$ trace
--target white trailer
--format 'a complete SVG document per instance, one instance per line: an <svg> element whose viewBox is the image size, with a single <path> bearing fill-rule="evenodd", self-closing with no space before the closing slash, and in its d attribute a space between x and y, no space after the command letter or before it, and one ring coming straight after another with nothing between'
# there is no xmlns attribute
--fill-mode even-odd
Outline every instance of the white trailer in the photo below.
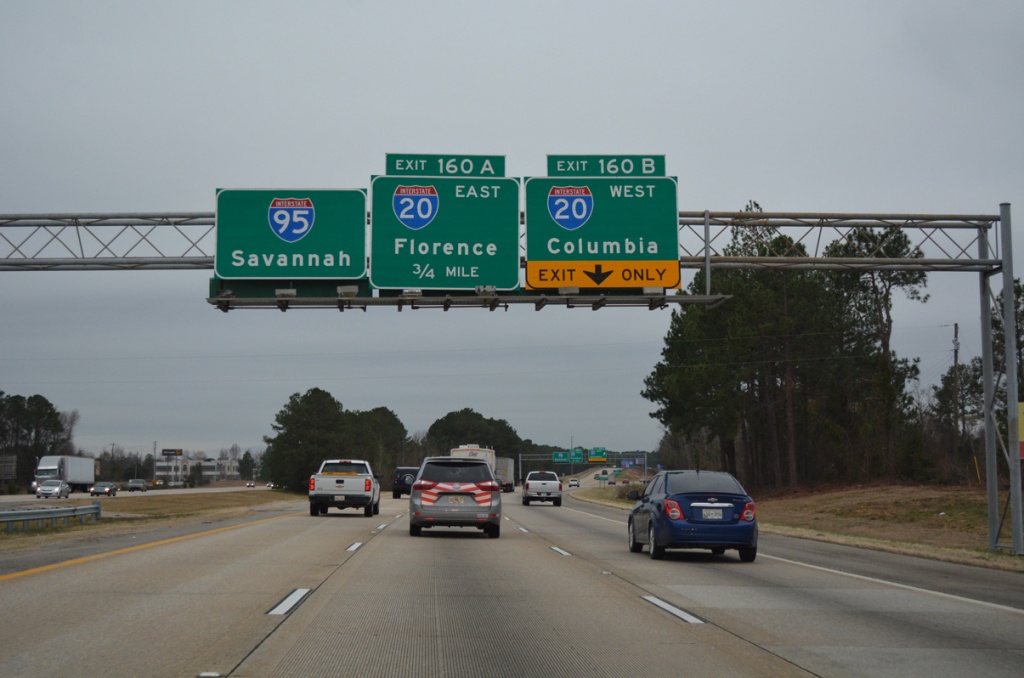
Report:
<svg viewBox="0 0 1024 678"><path fill-rule="evenodd" d="M457 457L461 457L482 458L486 460L493 473L495 472L495 453L493 449L486 448L482 448L476 444L467 444L451 449L450 456Z"/></svg>
<svg viewBox="0 0 1024 678"><path fill-rule="evenodd" d="M495 461L494 473L497 480L502 487L503 492L510 493L514 491L514 459L503 457L497 457Z"/></svg>
<svg viewBox="0 0 1024 678"><path fill-rule="evenodd" d="M95 483L95 470L96 460L92 458L61 455L63 456L45 456L40 459L35 473L35 477L32 487L34 491L43 481L51 479L58 479L66 481L73 492L77 490L88 491L90 486Z"/></svg>

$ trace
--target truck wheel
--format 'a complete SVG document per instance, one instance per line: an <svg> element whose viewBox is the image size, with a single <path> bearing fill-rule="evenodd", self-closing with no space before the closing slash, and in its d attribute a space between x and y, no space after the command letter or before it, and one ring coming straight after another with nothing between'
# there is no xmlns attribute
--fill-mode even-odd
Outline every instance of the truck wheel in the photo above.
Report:
<svg viewBox="0 0 1024 678"><path fill-rule="evenodd" d="M311 516L315 516L319 515L319 509L317 505L317 504L311 502L309 506L310 506L310 514Z"/></svg>
<svg viewBox="0 0 1024 678"><path fill-rule="evenodd" d="M556 499L553 501L553 505L556 507L560 507L562 503L562 500L559 498L560 499Z"/></svg>
<svg viewBox="0 0 1024 678"><path fill-rule="evenodd" d="M415 525L410 525L409 532L411 536L416 537L421 535L421 530L422 530L421 526Z"/></svg>
<svg viewBox="0 0 1024 678"><path fill-rule="evenodd" d="M530 500L528 499L524 496L522 500L523 505L528 506L530 505Z"/></svg>
<svg viewBox="0 0 1024 678"><path fill-rule="evenodd" d="M378 497L378 501L374 504L373 505L373 509L372 511L373 515L378 515L380 511L380 502Z"/></svg>
<svg viewBox="0 0 1024 678"><path fill-rule="evenodd" d="M325 505L320 505L319 507L319 511L320 515L326 515L328 511L328 507L325 503Z"/></svg>
<svg viewBox="0 0 1024 678"><path fill-rule="evenodd" d="M393 499L400 499L401 497L401 492L393 492Z"/></svg>
<svg viewBox="0 0 1024 678"><path fill-rule="evenodd" d="M373 513L373 505L371 504L367 504L364 508L364 516L367 517L372 517Z"/></svg>
<svg viewBox="0 0 1024 678"><path fill-rule="evenodd" d="M488 537L495 539L500 537L500 525L491 525L484 529Z"/></svg>

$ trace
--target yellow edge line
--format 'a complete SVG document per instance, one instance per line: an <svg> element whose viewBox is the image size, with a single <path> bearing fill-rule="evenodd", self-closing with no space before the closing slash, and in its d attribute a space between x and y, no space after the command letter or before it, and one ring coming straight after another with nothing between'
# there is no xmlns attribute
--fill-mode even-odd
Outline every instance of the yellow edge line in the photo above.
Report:
<svg viewBox="0 0 1024 678"><path fill-rule="evenodd" d="M84 563L112 556L119 555L185 540L197 537L209 535L289 517L302 514L294 513L231 526L228 526L140 545L133 546L117 550L74 559L23 571L0 575L0 582L6 581L28 575L35 574Z"/></svg>

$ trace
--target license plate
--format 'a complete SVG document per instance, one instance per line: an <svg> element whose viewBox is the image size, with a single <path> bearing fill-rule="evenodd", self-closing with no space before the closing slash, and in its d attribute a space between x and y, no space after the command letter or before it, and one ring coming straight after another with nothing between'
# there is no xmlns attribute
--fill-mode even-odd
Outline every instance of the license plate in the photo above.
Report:
<svg viewBox="0 0 1024 678"><path fill-rule="evenodd" d="M339 502L344 502L347 498L343 495L335 495L334 497L334 501Z"/></svg>
<svg viewBox="0 0 1024 678"><path fill-rule="evenodd" d="M464 502L464 498L460 496L451 496L453 497L449 497L448 502L451 504L461 504Z"/></svg>
<svg viewBox="0 0 1024 678"><path fill-rule="evenodd" d="M718 508L704 508L703 511L703 518L706 520L721 520L723 517L723 513L722 509Z"/></svg>

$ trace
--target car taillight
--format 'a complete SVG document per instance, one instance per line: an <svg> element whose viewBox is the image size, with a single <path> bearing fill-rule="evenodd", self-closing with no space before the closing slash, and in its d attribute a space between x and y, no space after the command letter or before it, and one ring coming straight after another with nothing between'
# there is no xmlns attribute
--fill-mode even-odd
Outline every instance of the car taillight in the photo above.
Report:
<svg viewBox="0 0 1024 678"><path fill-rule="evenodd" d="M428 490L433 489L438 483L434 481L425 480L421 480L414 483L411 489L417 491Z"/></svg>
<svg viewBox="0 0 1024 678"><path fill-rule="evenodd" d="M529 483L527 482L525 483L524 484L524 490L529 490Z"/></svg>
<svg viewBox="0 0 1024 678"><path fill-rule="evenodd" d="M756 516L756 508L755 503L751 501L746 503L742 513L742 520L750 522L754 520Z"/></svg>
<svg viewBox="0 0 1024 678"><path fill-rule="evenodd" d="M366 479L364 489L367 493L372 491L372 482L370 479Z"/></svg>
<svg viewBox="0 0 1024 678"><path fill-rule="evenodd" d="M563 486L561 482L559 482L559 491L560 493L563 489Z"/></svg>
<svg viewBox="0 0 1024 678"><path fill-rule="evenodd" d="M494 481L485 481L483 482L477 483L477 487L481 490L486 491L500 491L501 489L500 485Z"/></svg>
<svg viewBox="0 0 1024 678"><path fill-rule="evenodd" d="M664 510L667 517L672 520L678 520L683 518L683 513L679 504L677 501L670 499L666 499L664 505Z"/></svg>
<svg viewBox="0 0 1024 678"><path fill-rule="evenodd" d="M309 490L314 492L315 488L315 480L312 476L309 481Z"/></svg>

